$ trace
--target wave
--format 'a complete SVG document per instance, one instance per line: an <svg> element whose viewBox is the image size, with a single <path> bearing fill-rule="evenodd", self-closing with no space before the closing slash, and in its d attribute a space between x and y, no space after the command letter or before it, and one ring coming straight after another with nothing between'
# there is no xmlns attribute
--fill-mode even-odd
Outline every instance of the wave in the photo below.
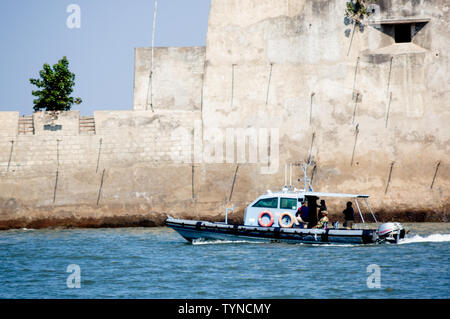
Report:
<svg viewBox="0 0 450 319"><path fill-rule="evenodd" d="M398 244L423 243L421 242L446 242L450 241L450 234L430 234L432 235L424 236L416 235L414 236L409 238L407 237L399 242Z"/></svg>

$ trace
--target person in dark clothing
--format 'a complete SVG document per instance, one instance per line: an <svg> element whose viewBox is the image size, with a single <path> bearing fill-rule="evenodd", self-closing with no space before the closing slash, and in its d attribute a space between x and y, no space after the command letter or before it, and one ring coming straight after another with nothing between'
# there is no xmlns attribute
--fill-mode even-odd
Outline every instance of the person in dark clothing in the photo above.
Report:
<svg viewBox="0 0 450 319"><path fill-rule="evenodd" d="M304 228L304 223L308 223L309 209L306 205L306 201L304 202L302 202L302 206L300 207L295 215L300 224L300 228Z"/></svg>
<svg viewBox="0 0 450 319"><path fill-rule="evenodd" d="M352 207L352 202L348 201L350 202L347 202L347 207L343 212L343 213L345 217L345 225L347 229L352 229L353 224L355 219L354 216L354 211Z"/></svg>
<svg viewBox="0 0 450 319"><path fill-rule="evenodd" d="M326 208L325 200L321 200L320 202L318 216L318 220L319 220L324 217L322 213L323 211L327 211L327 206Z"/></svg>

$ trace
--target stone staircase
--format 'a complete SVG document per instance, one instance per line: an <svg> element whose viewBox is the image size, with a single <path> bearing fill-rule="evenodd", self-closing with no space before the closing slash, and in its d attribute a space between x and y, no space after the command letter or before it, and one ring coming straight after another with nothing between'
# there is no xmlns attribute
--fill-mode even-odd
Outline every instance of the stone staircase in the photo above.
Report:
<svg viewBox="0 0 450 319"><path fill-rule="evenodd" d="M33 117L31 116L21 116L23 117L19 117L19 135L33 135L34 133L34 128Z"/></svg>
<svg viewBox="0 0 450 319"><path fill-rule="evenodd" d="M93 116L80 116L79 121L79 130L80 134L90 135L94 135L95 133L95 120Z"/></svg>

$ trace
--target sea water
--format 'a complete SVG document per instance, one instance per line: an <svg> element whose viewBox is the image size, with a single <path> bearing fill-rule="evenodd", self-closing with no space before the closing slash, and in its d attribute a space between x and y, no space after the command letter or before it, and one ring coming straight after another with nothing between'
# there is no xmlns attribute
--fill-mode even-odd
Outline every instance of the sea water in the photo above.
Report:
<svg viewBox="0 0 450 319"><path fill-rule="evenodd" d="M238 243L220 242L190 244L174 231L164 228L69 229L35 230L29 229L0 231L0 298L284 298L450 298L450 223L413 223L404 225L411 231L401 244L365 245L322 245L267 243L254 244L243 241Z"/></svg>

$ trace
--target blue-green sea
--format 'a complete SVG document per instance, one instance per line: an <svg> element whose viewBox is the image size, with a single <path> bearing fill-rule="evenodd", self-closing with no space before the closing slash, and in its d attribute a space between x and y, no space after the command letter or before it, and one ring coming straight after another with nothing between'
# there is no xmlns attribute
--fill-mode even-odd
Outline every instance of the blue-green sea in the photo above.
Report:
<svg viewBox="0 0 450 319"><path fill-rule="evenodd" d="M0 231L0 298L203 298L296 298L450 298L450 223L413 223L405 224L410 231L406 240L400 245L336 245L322 246L299 244L266 244L217 242L213 243L190 244L172 230L164 227L152 228L12 230Z"/></svg>

